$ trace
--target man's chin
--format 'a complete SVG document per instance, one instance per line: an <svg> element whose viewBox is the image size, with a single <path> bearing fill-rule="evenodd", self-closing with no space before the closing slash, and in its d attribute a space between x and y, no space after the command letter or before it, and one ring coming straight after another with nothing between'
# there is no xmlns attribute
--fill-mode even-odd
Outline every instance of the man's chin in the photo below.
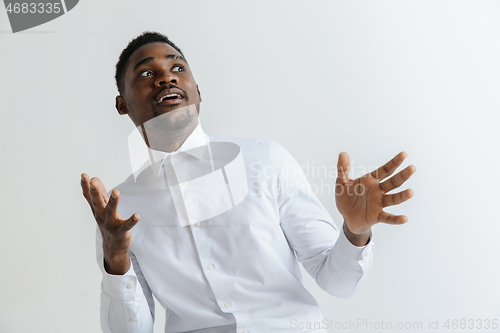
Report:
<svg viewBox="0 0 500 333"><path fill-rule="evenodd" d="M166 138L177 135L191 129L198 123L198 110L196 105L192 104L191 105L183 106L169 110L166 108L159 108L155 110L155 114L160 112L162 112L143 124L145 130L148 135L153 135L159 139L162 138Z"/></svg>
<svg viewBox="0 0 500 333"><path fill-rule="evenodd" d="M157 105L154 109L154 118L165 114L174 112L177 113L187 109L190 106L182 105L182 103L180 103L176 105Z"/></svg>

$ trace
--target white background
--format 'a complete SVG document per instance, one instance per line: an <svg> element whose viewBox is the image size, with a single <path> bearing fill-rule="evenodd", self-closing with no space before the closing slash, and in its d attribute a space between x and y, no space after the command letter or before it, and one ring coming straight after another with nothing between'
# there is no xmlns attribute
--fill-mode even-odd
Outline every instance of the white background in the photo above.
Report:
<svg viewBox="0 0 500 333"><path fill-rule="evenodd" d="M349 300L338 299L321 291L304 271L305 284L319 302L325 319L340 323L362 319L374 323L422 322L425 332L429 322L438 320L442 332L446 319L500 319L500 226L498 214L499 180L500 3L496 1L237 1L108 1L82 0L70 13L24 33L11 34L5 10L0 8L0 155L1 193L0 272L0 332L98 332L100 274L95 259L95 223L80 190L80 172L100 177L109 190L131 173L126 142L133 123L115 111L114 64L129 40L147 29L164 33L182 48L190 63L202 94L201 117L206 133L275 140L285 146L302 165L335 167L339 152L348 151L356 174L383 164L403 149L409 155L404 165L415 164L417 172L404 188L414 188L415 198L389 212L408 214L409 222L403 226L377 225L374 229L376 255L372 274L359 292ZM317 193L340 227L341 222L332 193ZM162 331L163 317L157 308L157 333ZM344 332L379 332L385 330L363 330L361 326ZM321 179L309 174L312 184L321 184ZM467 329L456 332L485 332L494 330ZM331 185L335 179L330 177L322 180Z"/></svg>

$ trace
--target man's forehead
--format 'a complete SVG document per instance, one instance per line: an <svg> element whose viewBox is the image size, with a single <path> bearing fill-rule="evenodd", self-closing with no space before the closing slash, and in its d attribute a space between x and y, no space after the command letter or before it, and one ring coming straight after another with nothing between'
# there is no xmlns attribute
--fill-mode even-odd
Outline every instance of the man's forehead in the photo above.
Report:
<svg viewBox="0 0 500 333"><path fill-rule="evenodd" d="M165 43L161 42L152 42L154 43L149 43L141 46L130 56L129 61L128 67L133 68L137 63L146 58L164 58L168 56L174 55L180 57L178 58L184 59L180 53L176 49L169 45Z"/></svg>
<svg viewBox="0 0 500 333"><path fill-rule="evenodd" d="M153 42L140 46L131 56L131 58L136 57L140 57L141 55L145 55L151 53L158 53L167 52L170 54L175 54L181 56L181 54L174 48L168 44L163 42Z"/></svg>

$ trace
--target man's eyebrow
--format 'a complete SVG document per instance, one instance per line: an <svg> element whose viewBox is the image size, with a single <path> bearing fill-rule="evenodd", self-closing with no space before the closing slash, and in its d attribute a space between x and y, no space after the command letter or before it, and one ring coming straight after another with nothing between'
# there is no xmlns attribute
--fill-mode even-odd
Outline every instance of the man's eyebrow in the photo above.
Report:
<svg viewBox="0 0 500 333"><path fill-rule="evenodd" d="M169 55L167 55L166 58L169 59L175 59L173 60L179 59L187 63L187 61L183 56L171 54Z"/></svg>
<svg viewBox="0 0 500 333"><path fill-rule="evenodd" d="M155 59L153 57L149 57L144 59L143 59L136 64L133 69L134 72L139 66L140 66L147 63L148 63Z"/></svg>
<svg viewBox="0 0 500 333"><path fill-rule="evenodd" d="M150 57L143 59L136 64L133 69L134 72L138 67L142 65L150 62L154 60L154 58L153 57ZM173 60L179 59L187 63L187 61L183 56L172 54L166 55L167 60L168 59L175 59Z"/></svg>

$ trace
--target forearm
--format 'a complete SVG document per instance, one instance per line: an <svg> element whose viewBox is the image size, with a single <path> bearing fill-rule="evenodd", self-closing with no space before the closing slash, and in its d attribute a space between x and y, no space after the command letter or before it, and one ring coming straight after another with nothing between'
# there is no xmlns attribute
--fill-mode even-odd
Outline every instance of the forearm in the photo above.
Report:
<svg viewBox="0 0 500 333"><path fill-rule="evenodd" d="M103 332L108 333L149 333L153 332L154 311L154 302L151 291L144 278L134 255L128 251L126 253L128 262L117 261L119 269L129 268L124 272L115 271L122 274L112 274L108 272L105 261L101 234L97 229L96 251L97 261L103 275L101 288L100 309L101 327ZM114 265L110 271L116 267ZM123 257L119 260L125 260Z"/></svg>
<svg viewBox="0 0 500 333"><path fill-rule="evenodd" d="M344 232L340 229L340 234L337 241L328 253L324 261L316 267L315 280L322 289L333 295L343 298L351 298L361 286L370 271L373 260L373 243L369 243L365 246L360 247L353 245Z"/></svg>

